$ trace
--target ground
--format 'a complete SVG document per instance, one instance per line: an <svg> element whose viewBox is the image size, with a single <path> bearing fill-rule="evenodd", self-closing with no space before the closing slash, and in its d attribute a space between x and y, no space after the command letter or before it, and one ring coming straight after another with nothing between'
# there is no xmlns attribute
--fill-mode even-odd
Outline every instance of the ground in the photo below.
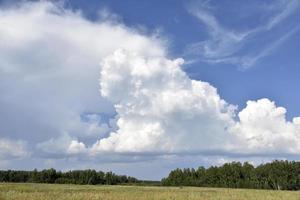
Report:
<svg viewBox="0 0 300 200"><path fill-rule="evenodd" d="M300 200L300 191L278 191L264 190L242 189L205 188L189 187L156 187L134 186L87 186L73 185L41 184L22 184L2 183L0 186L0 200L103 200L178 200L222 200L256 200L260 199L267 200Z"/></svg>

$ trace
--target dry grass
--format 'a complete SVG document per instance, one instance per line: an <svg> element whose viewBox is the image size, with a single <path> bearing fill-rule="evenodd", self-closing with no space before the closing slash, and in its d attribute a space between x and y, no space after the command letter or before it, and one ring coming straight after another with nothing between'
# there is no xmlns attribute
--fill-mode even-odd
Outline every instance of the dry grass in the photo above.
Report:
<svg viewBox="0 0 300 200"><path fill-rule="evenodd" d="M178 200L232 200L256 200L260 199L267 200L300 200L300 191L281 191L259 190L236 189L206 188L185 187L181 188L175 187L153 187L131 186L90 186L68 185L31 184L17 184L5 183L0 185L0 200Z"/></svg>

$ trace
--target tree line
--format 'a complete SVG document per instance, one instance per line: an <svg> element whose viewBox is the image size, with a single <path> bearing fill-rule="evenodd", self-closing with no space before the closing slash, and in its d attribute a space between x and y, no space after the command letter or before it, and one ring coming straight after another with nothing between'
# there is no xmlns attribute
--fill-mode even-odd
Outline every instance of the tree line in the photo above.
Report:
<svg viewBox="0 0 300 200"><path fill-rule="evenodd" d="M236 162L227 163L221 166L212 166L208 168L200 167L197 169L190 168L180 169L176 169L170 172L167 178L163 178L161 182L163 186L191 186L214 187L237 188L269 189L280 190L300 190L300 162L290 161L280 161L276 160L270 163L262 164L256 167L247 162L244 163Z"/></svg>
<svg viewBox="0 0 300 200"><path fill-rule="evenodd" d="M33 183L47 183L70 184L88 184L92 185L101 184L113 185L120 184L128 184L137 183L138 181L137 179L129 176L121 175L117 175L111 172L106 172L91 170L76 170L65 172L57 171L52 168L50 169L46 169L41 171L35 170L31 171L1 170L0 173L0 182L19 182L28 183L26 182Z"/></svg>
<svg viewBox="0 0 300 200"><path fill-rule="evenodd" d="M300 190L300 162L290 161L280 161L276 160L270 163L262 164L256 167L246 161L245 163L235 162L227 163L221 166L212 166L208 168L200 167L196 169L192 168L178 169L171 171L167 177L162 179L161 182L157 181L145 181L139 180L133 177L122 175L117 175L112 172L105 172L88 169L89 170L73 170L65 172L57 171L52 168L39 171L35 169L34 171L0 170L0 182L46 183L71 184L88 184L92 185L101 184L112 185L123 184L146 185L181 186L217 187L236 188L270 189L279 190Z"/></svg>

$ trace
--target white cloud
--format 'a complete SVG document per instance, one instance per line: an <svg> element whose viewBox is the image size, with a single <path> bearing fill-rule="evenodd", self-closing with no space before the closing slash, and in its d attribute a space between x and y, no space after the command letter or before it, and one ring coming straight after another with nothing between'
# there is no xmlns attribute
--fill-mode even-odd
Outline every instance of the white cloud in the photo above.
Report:
<svg viewBox="0 0 300 200"><path fill-rule="evenodd" d="M253 153L285 153L298 154L300 145L300 127L299 118L294 118L292 122L286 120L286 109L282 107L276 107L275 103L267 99L261 99L257 101L248 101L246 108L239 112L239 120L233 128L233 131L244 141L240 143L242 151L245 153L249 151Z"/></svg>
<svg viewBox="0 0 300 200"><path fill-rule="evenodd" d="M185 52L188 55L192 55L197 56L198 60L204 61L210 63L230 63L245 69L253 66L261 59L269 55L300 28L297 25L282 32L276 36L272 31L274 29L297 10L299 6L299 0L293 0L289 1L283 0L278 0L267 6L262 6L262 12L267 18L263 24L257 23L257 27L252 27L245 30L240 30L236 28L230 28L221 23L214 13L213 8L209 5L210 1L199 1L198 4L194 4L189 7L188 11L207 27L208 38L202 41L187 45ZM241 22L243 25L247 23L247 19ZM252 18L257 17L255 13L250 17Z"/></svg>
<svg viewBox="0 0 300 200"><path fill-rule="evenodd" d="M91 148L92 153L98 152L135 153L145 153L149 152L161 154L220 154L245 155L258 154L262 155L295 154L299 151L300 139L299 118L294 118L292 122L286 120L286 110L282 107L276 107L275 103L267 99L261 99L257 101L248 101L246 108L237 113L235 107L222 100L213 86L206 82L191 80L181 69L182 59L169 60L164 57L147 57L134 53L118 49L113 55L107 57L102 64L100 83L102 96L113 102L117 112L117 130L111 133L109 137L101 139ZM238 120L234 117L238 114Z"/></svg>
<svg viewBox="0 0 300 200"><path fill-rule="evenodd" d="M69 146L68 145L68 149L67 152L71 154L75 154L84 152L86 149L85 144L84 144L81 142L75 141L77 140L72 140Z"/></svg>
<svg viewBox="0 0 300 200"><path fill-rule="evenodd" d="M37 144L38 151L39 150L43 152L41 153L45 153L49 156L55 156L64 157L69 155L80 154L86 153L86 147L84 143L80 142L75 139L70 137L66 132L65 134L61 136L58 138L52 138L46 141Z"/></svg>
<svg viewBox="0 0 300 200"><path fill-rule="evenodd" d="M167 154L186 155L184 154L212 155L255 154L259 155L280 153L297 154L300 142L299 135L299 118L295 118L292 122L285 120L285 109L276 107L274 103L266 99L249 102L245 109L237 114L236 107L223 100L219 95L216 88L208 83L190 79L182 69L183 59L168 59L165 43L156 38L142 34L119 23L101 20L92 22L82 17L79 12L70 11L49 2L23 3L21 6L0 10L0 88L1 97L0 102L0 134L11 139L1 143L0 151L7 156L22 155L23 146L14 154L12 141L27 140L29 146L35 146L33 156L52 157L79 157L83 159L99 159L128 162L151 159L147 155L161 156ZM217 37L221 37L225 32L230 39L229 44L221 38L220 47L231 48L231 44L243 40L244 36L229 32L221 27L215 19L207 15L207 23L212 24L211 28ZM214 57L220 53L227 57L227 52L217 52L211 47L207 55ZM116 112L115 119L106 120L100 116L104 113L111 116ZM101 71L100 88L98 84L99 71ZM213 43L207 45L212 47Z"/></svg>
<svg viewBox="0 0 300 200"><path fill-rule="evenodd" d="M25 157L30 155L30 152L27 150L25 142L20 140L15 141L3 138L0 138L0 158L3 159L4 159L3 162L4 164L5 159L14 158Z"/></svg>
<svg viewBox="0 0 300 200"><path fill-rule="evenodd" d="M215 149L226 147L227 140L226 129L232 122L232 118L234 107L229 105L219 97L217 90L208 83L199 81L191 80L182 70L180 66L183 62L183 59L169 60L164 57L146 57L142 55L125 51L119 50L107 58L103 61L100 82L102 95L110 100L114 103L118 115L117 124L119 129L115 132L111 133L110 137L99 140L94 146L92 150L99 151L134 152L162 152L195 151Z"/></svg>
<svg viewBox="0 0 300 200"><path fill-rule="evenodd" d="M294 12L295 12L299 5L299 1L297 0L288 0L290 1L284 0L280 0L271 5L269 5L269 9L277 11L277 14L273 16L267 25L266 28L269 29L273 28L275 26L280 23L287 18Z"/></svg>
<svg viewBox="0 0 300 200"><path fill-rule="evenodd" d="M19 139L29 141L29 147L39 143L44 144L63 141L65 137L77 141L80 147L83 141L88 145L94 143L96 139L104 137L112 128L108 120L97 116L104 114L111 116L114 111L113 105L99 95L99 87L98 83L100 67L99 62L106 56L112 53L115 49L122 48L131 51L136 51L148 56L163 56L165 52L163 42L155 37L143 35L119 23L110 21L110 17L106 11L105 21L102 15L100 21L93 22L84 18L79 11L72 11L64 8L62 4L55 4L48 1L24 2L17 5L0 9L0 91L1 95L0 102L0 123L0 134L15 140ZM58 152L59 148L54 151Z"/></svg>
<svg viewBox="0 0 300 200"><path fill-rule="evenodd" d="M214 15L210 13L207 7L207 2L203 3L198 6L192 7L188 11L206 25L209 33L210 39L197 43L189 45L187 49L187 53L195 53L200 55L198 56L202 56L207 59L214 59L223 58L229 56L233 54L238 50L240 46L240 42L246 37L247 37L248 33L238 33L234 31L229 30L222 26Z"/></svg>

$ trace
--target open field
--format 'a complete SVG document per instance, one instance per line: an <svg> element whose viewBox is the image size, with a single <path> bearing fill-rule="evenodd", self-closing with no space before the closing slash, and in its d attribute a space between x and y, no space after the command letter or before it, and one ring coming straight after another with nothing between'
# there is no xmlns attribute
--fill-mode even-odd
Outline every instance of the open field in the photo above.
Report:
<svg viewBox="0 0 300 200"><path fill-rule="evenodd" d="M94 186L64 185L34 184L22 184L2 183L0 186L0 200L95 200L103 199L108 200L161 200L172 200L176 199L181 200L194 200L198 199L205 200L240 200L244 199L249 200L255 200L259 199L268 200L300 200L300 191L277 191L263 190L231 189L209 188L183 187L184 188L172 187L154 187L132 186Z"/></svg>

